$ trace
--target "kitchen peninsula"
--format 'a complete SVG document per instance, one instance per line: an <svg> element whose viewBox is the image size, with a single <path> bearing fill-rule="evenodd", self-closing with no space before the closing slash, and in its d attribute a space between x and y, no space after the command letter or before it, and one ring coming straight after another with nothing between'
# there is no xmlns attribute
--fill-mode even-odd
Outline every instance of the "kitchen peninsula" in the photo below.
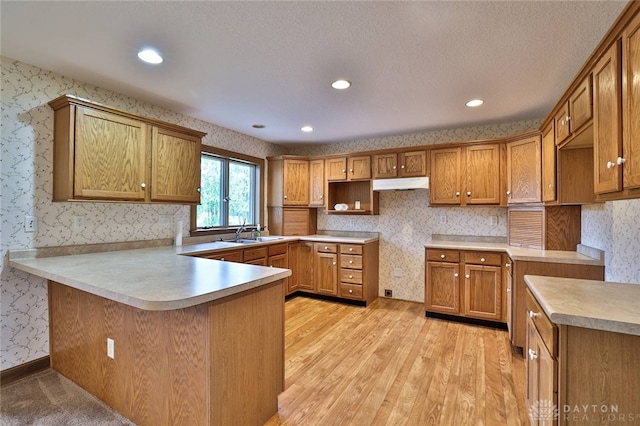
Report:
<svg viewBox="0 0 640 426"><path fill-rule="evenodd" d="M49 280L50 352L52 367L139 425L178 424L202 425L221 424L262 424L277 412L277 395L284 390L284 279L291 274L290 270L226 262L181 255L188 253L188 248L167 246L151 248L51 257L11 258L10 266ZM238 246L231 243L212 243L218 246Z"/></svg>

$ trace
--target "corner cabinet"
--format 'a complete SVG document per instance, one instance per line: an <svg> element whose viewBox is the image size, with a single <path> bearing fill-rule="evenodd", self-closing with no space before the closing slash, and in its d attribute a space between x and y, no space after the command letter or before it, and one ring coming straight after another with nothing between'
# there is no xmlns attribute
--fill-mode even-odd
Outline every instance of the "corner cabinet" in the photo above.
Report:
<svg viewBox="0 0 640 426"><path fill-rule="evenodd" d="M195 204L199 203L201 139L207 134L171 124L139 116L71 96L67 94L48 103L54 109L54 164L53 201L91 200L98 201L122 201L142 203L161 202L166 203Z"/></svg>

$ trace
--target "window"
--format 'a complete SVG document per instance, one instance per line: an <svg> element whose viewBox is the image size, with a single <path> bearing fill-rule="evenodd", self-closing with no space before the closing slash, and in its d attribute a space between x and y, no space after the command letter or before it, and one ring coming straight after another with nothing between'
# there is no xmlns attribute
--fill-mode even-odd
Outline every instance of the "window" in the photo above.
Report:
<svg viewBox="0 0 640 426"><path fill-rule="evenodd" d="M262 205L261 201L262 187L261 172L264 164L264 160L221 150L203 145L201 157L201 204L196 206L192 207L192 224L195 224L194 230L198 232L213 231L223 232L241 226L244 222L248 226L256 226L261 221Z"/></svg>

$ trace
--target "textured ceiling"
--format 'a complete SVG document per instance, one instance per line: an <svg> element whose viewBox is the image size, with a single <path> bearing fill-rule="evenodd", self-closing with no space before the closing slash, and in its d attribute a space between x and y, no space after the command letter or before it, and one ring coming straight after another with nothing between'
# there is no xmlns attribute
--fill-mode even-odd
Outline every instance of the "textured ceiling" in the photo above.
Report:
<svg viewBox="0 0 640 426"><path fill-rule="evenodd" d="M545 117L624 7L626 2L608 1L388 2L213 2L209 1L71 2L34 1L18 2L1 1L1 55L18 60L275 143L316 143ZM166 58L161 66L149 66L136 59L137 50L148 45L157 48ZM353 87L345 91L332 90L329 83L339 77L353 81ZM485 100L485 106L473 110L464 106L467 100L479 97ZM302 125L312 125L316 131L306 135L299 130ZM253 129L252 124L265 124L265 129Z"/></svg>

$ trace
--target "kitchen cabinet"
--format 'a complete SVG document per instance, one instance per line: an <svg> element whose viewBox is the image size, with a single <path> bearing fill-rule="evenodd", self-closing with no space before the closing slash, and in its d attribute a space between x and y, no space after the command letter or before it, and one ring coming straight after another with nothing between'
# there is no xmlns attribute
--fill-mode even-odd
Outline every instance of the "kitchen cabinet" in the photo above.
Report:
<svg viewBox="0 0 640 426"><path fill-rule="evenodd" d="M640 84L637 77L640 72L640 17L636 15L623 32L620 40L615 42L596 64L593 71L594 79L594 142L595 192L600 195L599 200L640 197L640 150L637 141L640 136L640 114L638 110L640 106Z"/></svg>
<svg viewBox="0 0 640 426"><path fill-rule="evenodd" d="M362 245L350 244L340 244L340 286L339 291L340 297L351 298L361 300L363 297L363 266Z"/></svg>
<svg viewBox="0 0 640 426"><path fill-rule="evenodd" d="M216 252L198 254L196 257L201 257L209 259L239 263L243 263L244 260L243 251L242 249L235 249L237 250L219 251L214 251Z"/></svg>
<svg viewBox="0 0 640 426"><path fill-rule="evenodd" d="M313 292L315 289L315 266L314 268L315 247L313 242L305 241L300 241L298 252L298 286L301 291L309 291Z"/></svg>
<svg viewBox="0 0 640 426"><path fill-rule="evenodd" d="M67 95L48 102L54 111L54 150L53 201L91 200L102 201L122 201L144 203L158 202L184 204L199 204L201 139L207 134L204 133L122 111Z"/></svg>
<svg viewBox="0 0 640 426"><path fill-rule="evenodd" d="M336 180L358 180L371 179L371 155L362 155L360 156L334 158L329 158L325 159L327 173L327 180L331 181Z"/></svg>
<svg viewBox="0 0 640 426"><path fill-rule="evenodd" d="M507 190L508 204L529 203L538 203L542 201L541 180L541 170L542 166L541 153L541 139L539 135L525 137L512 141L507 144Z"/></svg>
<svg viewBox="0 0 640 426"><path fill-rule="evenodd" d="M328 182L328 204L327 213L332 214L353 215L351 214L370 215L377 215L379 212L379 193L373 191L371 180L362 180L364 181L334 182ZM348 210L335 210L335 204L347 204ZM357 202L361 206L357 209Z"/></svg>
<svg viewBox="0 0 640 426"><path fill-rule="evenodd" d="M309 161L305 159L293 157L270 157L268 160L268 179L269 183L268 190L267 205L271 207L278 207L309 206L309 199L310 195L309 184Z"/></svg>
<svg viewBox="0 0 640 426"><path fill-rule="evenodd" d="M592 117L592 93L591 74L589 74L583 80L579 86L570 94L567 102L561 106L554 119L555 127L555 135L556 143L560 145L571 136L575 135L585 128L587 123L589 123Z"/></svg>
<svg viewBox="0 0 640 426"><path fill-rule="evenodd" d="M315 234L317 226L317 214L315 208L273 207L268 207L268 229L271 234L288 236L307 235Z"/></svg>
<svg viewBox="0 0 640 426"><path fill-rule="evenodd" d="M525 356L526 374L526 402L530 412L538 413L548 407L557 407L557 377L558 373L557 362L545 345L543 340L538 331L533 324L533 320L527 318L527 344ZM552 419L548 419L541 415L530 419L531 426L556 424ZM539 404L549 404L542 406Z"/></svg>
<svg viewBox="0 0 640 426"><path fill-rule="evenodd" d="M378 154L373 156L372 174L374 179L404 177L421 177L427 175L427 152L423 150L396 153Z"/></svg>
<svg viewBox="0 0 640 426"><path fill-rule="evenodd" d="M501 181L501 144L486 144L452 148L431 150L430 204L435 205L497 205L501 203L500 189Z"/></svg>
<svg viewBox="0 0 640 426"><path fill-rule="evenodd" d="M556 201L556 152L557 152L554 133L555 126L553 120L542 132L542 201L547 202L551 202Z"/></svg>
<svg viewBox="0 0 640 426"><path fill-rule="evenodd" d="M555 250L574 251L581 240L581 206L567 205L569 206L510 206L507 213L507 237L509 246L546 250Z"/></svg>
<svg viewBox="0 0 640 426"><path fill-rule="evenodd" d="M325 206L325 190L326 184L324 176L325 167L323 158L309 161L310 185L310 196L309 205L315 207L321 207Z"/></svg>
<svg viewBox="0 0 640 426"><path fill-rule="evenodd" d="M338 263L337 244L331 243L315 243L315 250L316 251L314 264L315 274L315 292L318 294L333 296L338 296Z"/></svg>
<svg viewBox="0 0 640 426"><path fill-rule="evenodd" d="M513 296L512 298L514 284L513 279L513 261L510 256L505 255L505 268L504 272L506 293L505 291L506 300L504 304L506 311L504 315L507 323L507 327L509 339L509 341L513 341Z"/></svg>
<svg viewBox="0 0 640 426"><path fill-rule="evenodd" d="M262 247L249 248L243 250L243 263L263 266L267 266L267 262L268 250L266 246L260 246Z"/></svg>
<svg viewBox="0 0 640 426"><path fill-rule="evenodd" d="M437 313L490 321L495 322L505 322L505 310L502 305L504 288L502 266L503 262L501 253L431 249L426 249L425 294L425 312L430 313ZM465 275L461 278L461 270Z"/></svg>

